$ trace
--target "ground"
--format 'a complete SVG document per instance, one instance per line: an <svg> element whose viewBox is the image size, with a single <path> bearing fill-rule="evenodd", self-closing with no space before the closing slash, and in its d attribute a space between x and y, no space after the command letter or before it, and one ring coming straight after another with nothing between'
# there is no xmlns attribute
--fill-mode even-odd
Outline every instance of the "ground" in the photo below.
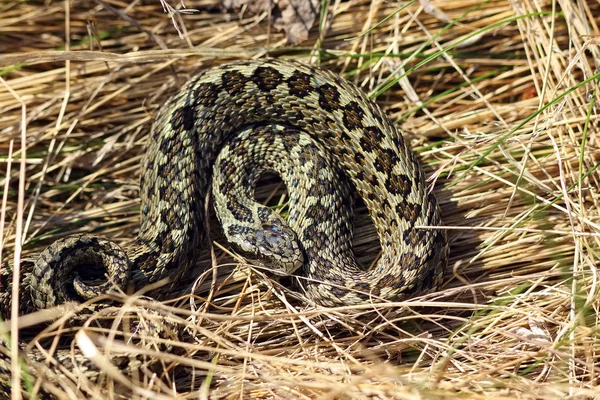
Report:
<svg viewBox="0 0 600 400"><path fill-rule="evenodd" d="M421 161L441 208L451 247L449 264L440 290L398 302L330 309L309 306L282 282L239 263L212 220L213 245L177 298L158 303L139 296L117 296L113 307L95 315L73 346L85 347L89 337L101 356L91 359L104 374L97 384L83 379L81 369L72 369L57 381L37 363L24 370L31 383L25 393L36 393L40 386L60 398L118 398L123 393L141 398L376 398L380 399L449 398L595 398L600 370L597 311L600 223L598 197L598 118L600 3L589 1L427 1L404 3L359 0L321 4L308 37L295 46L272 23L276 15L265 8L222 11L217 1L185 1L185 6L198 12L165 14L159 1L6 1L0 4L0 158L2 205L0 240L2 264L13 265L15 256L27 262L54 240L73 233L87 232L109 237L126 246L139 229L139 162L152 121L163 102L194 73L228 61L268 56L298 59L333 71L358 85L379 103L404 134ZM356 217L355 252L364 263L377 259L378 241L364 209ZM71 305L38 317L53 322L40 337L20 331L30 349L43 337L68 336L60 324L81 306ZM285 202L285 190L274 177L263 181L256 195L274 205ZM107 352L120 354L122 362L153 361L130 376L121 374ZM105 314L115 322L109 332L94 323ZM29 318L9 322L7 329L32 325ZM119 333L134 322L139 329L136 333ZM166 333L154 337L155 325L165 326ZM70 338L55 342L69 348ZM42 341L52 356L51 341Z"/></svg>

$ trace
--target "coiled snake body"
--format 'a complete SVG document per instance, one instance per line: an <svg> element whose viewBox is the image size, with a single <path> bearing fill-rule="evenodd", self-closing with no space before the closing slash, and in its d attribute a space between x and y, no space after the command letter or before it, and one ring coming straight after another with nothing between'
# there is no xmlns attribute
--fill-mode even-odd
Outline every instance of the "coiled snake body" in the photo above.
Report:
<svg viewBox="0 0 600 400"><path fill-rule="evenodd" d="M270 211L252 211L240 202L234 207L217 203L217 208L230 210L220 214L222 220L231 219L225 233L242 248L255 255L265 249L278 259L279 246L300 250L300 261L283 262L282 271L288 274L303 263L307 279L302 285L309 298L322 305L340 305L397 299L439 283L447 260L447 245L444 230L418 227L440 225L440 216L436 200L427 190L423 173L415 157L395 127L376 104L357 88L332 73L299 63L279 60L258 60L234 63L207 70L194 77L161 108L151 132L142 164L141 191L141 228L138 238L125 250L109 241L85 235L70 237L51 245L40 256L31 273L24 278L21 303L23 313L32 308L46 308L75 297L90 298L133 280L137 288L171 275L175 280L187 274L195 260L202 242L205 216L203 202L210 185L211 170L224 143L242 129L266 130L284 135L294 132L290 144L315 143L318 148L329 152L326 159L345 174L368 208L381 243L381 256L374 268L362 271L355 265L346 233L350 228L344 215L330 209L349 203L346 199L330 200L328 188L294 199L295 204L306 198L306 211L290 215L290 224L299 229L297 246ZM103 265L109 276L107 282L94 287L68 274L82 264ZM236 170L240 165L233 156L243 156L245 142L239 140L218 163L220 168ZM0 301L2 314L7 315L10 303L5 285ZM318 162L313 165L314 175L318 185L321 169ZM293 192L304 185L288 183L288 191ZM332 222L339 217L338 227L332 229Z"/></svg>
<svg viewBox="0 0 600 400"><path fill-rule="evenodd" d="M67 300L76 294L84 298L91 298L110 289L114 285L121 287L131 278L138 288L167 276L180 278L188 272L195 259L203 238L204 217L202 203L210 186L211 169L224 142L242 128L254 125L279 124L305 132L328 151L362 198L372 218L381 243L381 257L373 269L365 271L346 261L354 257L339 254L338 248L348 248L348 238L331 236L326 225L316 221L303 227L302 237L308 242L299 244L305 251L308 278L305 291L315 302L325 305L357 304L367 301L397 299L426 287L436 286L440 280L447 260L447 246L444 231L436 229L420 229L415 226L435 226L441 223L436 199L427 190L423 173L415 157L395 127L377 105L356 87L332 73L299 63L272 59L233 63L204 71L192 79L161 108L153 127L142 163L141 192L141 229L138 237L125 251L106 240L83 235L60 240L43 252L26 282L32 301L35 308L45 308ZM77 278L68 278L68 271L80 263L104 265L110 280L98 286L87 285ZM248 235L263 235L261 221L255 221L256 227L247 229ZM327 207L321 202L306 207ZM328 215L326 209L318 215Z"/></svg>

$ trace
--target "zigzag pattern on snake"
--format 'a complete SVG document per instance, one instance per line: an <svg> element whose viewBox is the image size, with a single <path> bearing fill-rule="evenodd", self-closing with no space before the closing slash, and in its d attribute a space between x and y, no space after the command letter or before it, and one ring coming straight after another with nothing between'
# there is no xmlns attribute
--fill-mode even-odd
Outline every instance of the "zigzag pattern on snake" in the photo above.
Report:
<svg viewBox="0 0 600 400"><path fill-rule="evenodd" d="M86 298L94 297L114 284L123 287L129 273L137 288L170 275L176 279L188 273L203 239L204 217L201 202L209 189L210 171L224 141L240 129L251 124L279 123L305 131L336 156L336 160L362 198L371 215L381 243L382 253L377 265L368 272L330 263L308 270L313 286L306 292L318 303L328 305L361 303L370 299L394 299L439 283L447 259L447 246L444 230L414 228L419 225L435 226L440 224L439 210L433 195L427 191L423 173L415 157L396 128L375 103L370 100L356 87L332 73L294 62L277 60L258 60L235 63L204 71L192 79L162 107L152 129L142 166L141 191L141 226L138 238L122 253L112 247L110 257L100 256L91 243L79 247L93 262L104 265L112 274L111 281L99 287L87 286L80 281L66 282L56 265L68 258L63 254L80 239L71 240L68 246L55 245L36 265L30 287L36 306L43 308L65 300L56 294L57 285ZM323 232L314 225L314 235Z"/></svg>
<svg viewBox="0 0 600 400"><path fill-rule="evenodd" d="M194 77L160 109L152 130L142 164L141 191L141 227L137 239L124 250L106 240L83 235L65 239L54 244L41 254L31 274L24 279L22 310L50 307L71 298L91 298L116 286L123 287L131 280L138 288L168 276L176 281L189 272L204 238L203 200L209 190L212 168L224 142L245 127L254 125L281 124L304 132L329 152L368 208L381 243L381 256L374 268L365 271L344 262L354 256L330 256L334 248L343 243L328 243L327 226L316 222L305 225L299 237L313 239L299 245L303 252L307 282L304 289L309 298L322 305L339 305L398 299L440 283L447 260L447 241L442 229L421 229L416 226L438 226L441 222L437 202L426 186L423 173L414 155L396 128L377 105L356 87L332 73L295 62L270 59L238 62L207 70ZM82 263L104 266L110 275L106 283L94 286L68 274ZM4 314L10 304L5 285L0 302ZM317 242L325 244L317 251L312 251ZM252 236L260 227L247 229Z"/></svg>

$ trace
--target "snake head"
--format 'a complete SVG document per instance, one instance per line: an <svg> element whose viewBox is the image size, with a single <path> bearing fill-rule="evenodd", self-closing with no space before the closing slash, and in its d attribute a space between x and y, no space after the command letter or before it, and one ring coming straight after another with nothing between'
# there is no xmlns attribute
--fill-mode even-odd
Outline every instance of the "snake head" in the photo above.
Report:
<svg viewBox="0 0 600 400"><path fill-rule="evenodd" d="M287 225L281 226L277 224L264 224L261 230L256 231L256 240L257 252L260 257L256 260L276 273L287 275L292 273L303 265L304 259L302 252L299 247L298 241L296 235Z"/></svg>
<svg viewBox="0 0 600 400"><path fill-rule="evenodd" d="M260 207L259 213L261 222L259 227L242 227L238 225L230 225L226 232L227 237L229 242L237 246L252 263L267 269L276 274L288 276L304 264L304 257L296 234L278 214L266 207Z"/></svg>

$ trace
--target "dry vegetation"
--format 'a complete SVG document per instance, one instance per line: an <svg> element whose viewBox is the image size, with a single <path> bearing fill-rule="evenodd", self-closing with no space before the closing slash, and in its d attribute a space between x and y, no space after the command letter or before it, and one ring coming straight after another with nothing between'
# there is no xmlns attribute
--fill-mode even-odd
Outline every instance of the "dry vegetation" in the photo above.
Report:
<svg viewBox="0 0 600 400"><path fill-rule="evenodd" d="M55 380L42 364L29 363L30 393L43 387L60 398L121 398L119 392L138 398L366 398L389 399L448 398L595 398L600 374L597 307L600 227L598 196L600 52L600 4L596 1L421 1L398 11L404 3L361 0L331 3L301 48L285 47L285 37L269 27L269 16L220 13L216 0L186 1L186 6L200 10L197 14L175 15L183 40L157 1L59 2L5 0L0 5L0 184L4 220L1 233L2 262L12 264L18 230L22 230L24 263L54 240L76 232L93 232L125 244L134 238L139 225L138 163L153 117L165 99L195 71L233 59L267 56L294 57L334 70L373 94L404 132L425 165L442 208L451 243L451 257L444 284L439 292L393 304L370 304L350 309L311 308L289 289L260 272L238 267L212 220L213 247L198 265L197 272L176 296L160 304L138 296L120 296L120 314L98 313L74 343L60 326L69 313L35 338L27 330L20 333L31 349L41 341L51 361L55 347L84 346L90 337L100 354L92 357L103 373L98 384L84 379L81 368L62 371L66 377ZM363 212L357 219L356 250L365 261L377 255L377 240ZM257 196L277 204L285 195L277 180L266 179ZM117 366L147 360L132 376L122 375L104 355L118 353ZM100 325L94 320L110 314L113 326ZM157 324L169 329L158 338L152 335ZM19 183L24 183L24 204L18 205ZM127 327L142 321L134 333ZM58 334L67 339L49 342ZM56 314L36 316L51 320Z"/></svg>

